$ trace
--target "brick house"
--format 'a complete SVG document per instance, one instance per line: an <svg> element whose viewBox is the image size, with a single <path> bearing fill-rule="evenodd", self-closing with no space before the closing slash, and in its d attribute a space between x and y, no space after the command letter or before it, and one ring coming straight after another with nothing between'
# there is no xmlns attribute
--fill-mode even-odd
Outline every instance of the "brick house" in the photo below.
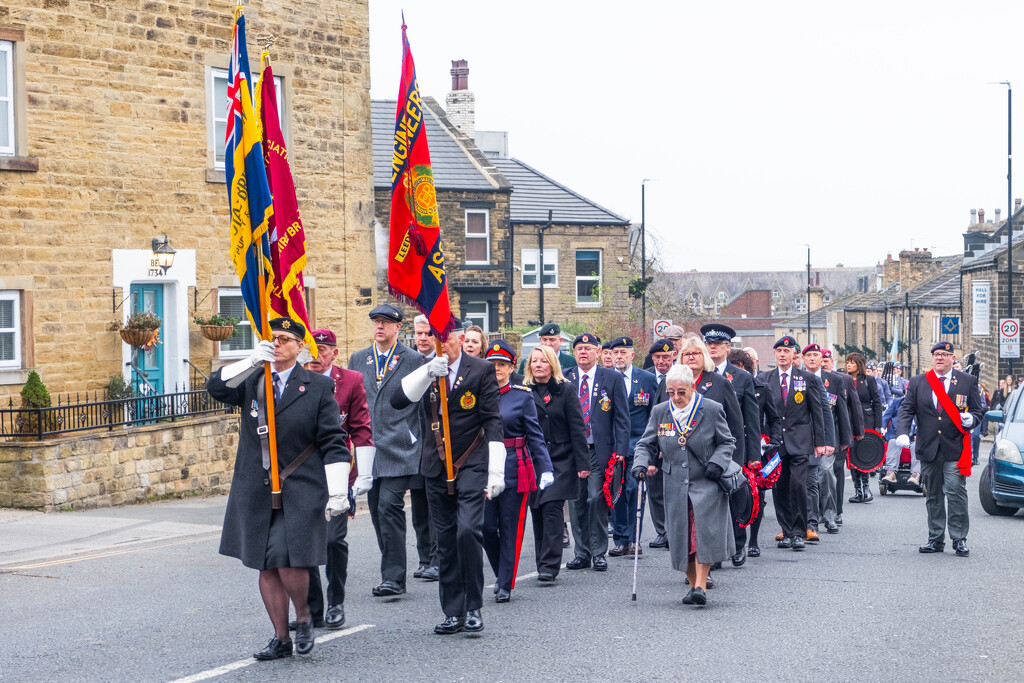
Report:
<svg viewBox="0 0 1024 683"><path fill-rule="evenodd" d="M253 336L243 323L232 340L219 344L204 340L191 320L196 315L241 311L237 277L228 256L229 219L223 167L227 66L235 3L224 0L145 2L114 0L102 3L7 0L0 11L0 167L0 397L17 394L30 369L37 369L52 392L102 388L112 374L130 377L129 362L144 364L152 383L167 389L188 381L189 361L206 372L221 362L246 355ZM374 266L368 51L368 9L365 2L308 0L301 13L270 2L251 1L246 8L250 57L260 53L255 37L269 33L278 36L273 52L285 132L310 251L306 282L313 321L337 329L342 350L352 349L352 321L363 319L371 301ZM115 330L133 309L154 309L164 320L156 349L137 358ZM169 269L153 265L153 242L165 236L176 254Z"/></svg>
<svg viewBox="0 0 1024 683"><path fill-rule="evenodd" d="M509 197L513 186L476 147L472 140L456 127L433 98L423 97L425 128L430 151L452 310L463 319L481 325L488 333L510 325L512 264L509 239ZM391 193L391 174L396 100L374 100L371 105L372 115L375 210L379 233L380 263L377 274L377 288L382 298L387 298L387 251ZM416 311L411 307L404 307L406 320L410 322Z"/></svg>

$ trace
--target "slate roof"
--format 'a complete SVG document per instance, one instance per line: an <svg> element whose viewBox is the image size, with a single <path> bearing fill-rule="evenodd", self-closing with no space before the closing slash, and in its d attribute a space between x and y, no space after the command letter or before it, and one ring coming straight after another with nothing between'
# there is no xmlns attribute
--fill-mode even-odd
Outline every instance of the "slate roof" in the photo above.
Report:
<svg viewBox="0 0 1024 683"><path fill-rule="evenodd" d="M490 156L489 158L502 175L511 182L514 188L510 204L511 221L515 223L542 223L547 221L549 209L553 211L553 222L560 224L602 224L629 225L628 220L586 198L515 158Z"/></svg>
<svg viewBox="0 0 1024 683"><path fill-rule="evenodd" d="M472 145L472 141L460 133L444 116L443 109L431 97L424 99L424 117L435 187L439 190L454 190L487 191L508 190L512 187L490 165L491 171L486 171L489 160ZM391 169L397 100L371 100L371 118L374 184L375 189L391 189ZM460 143L456 137L462 137L470 144Z"/></svg>

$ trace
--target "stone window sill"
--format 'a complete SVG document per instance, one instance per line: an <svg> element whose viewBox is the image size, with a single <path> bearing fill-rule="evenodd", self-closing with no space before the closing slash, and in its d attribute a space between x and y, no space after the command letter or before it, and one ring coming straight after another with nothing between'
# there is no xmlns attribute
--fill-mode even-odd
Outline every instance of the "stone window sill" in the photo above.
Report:
<svg viewBox="0 0 1024 683"><path fill-rule="evenodd" d="M39 169L38 158L34 157L18 156L0 156L0 171L31 172L38 172Z"/></svg>
<svg viewBox="0 0 1024 683"><path fill-rule="evenodd" d="M213 183L226 184L226 170L206 168L206 183Z"/></svg>
<svg viewBox="0 0 1024 683"><path fill-rule="evenodd" d="M6 369L0 369L0 385L23 385L28 379L29 370L21 368L10 368Z"/></svg>

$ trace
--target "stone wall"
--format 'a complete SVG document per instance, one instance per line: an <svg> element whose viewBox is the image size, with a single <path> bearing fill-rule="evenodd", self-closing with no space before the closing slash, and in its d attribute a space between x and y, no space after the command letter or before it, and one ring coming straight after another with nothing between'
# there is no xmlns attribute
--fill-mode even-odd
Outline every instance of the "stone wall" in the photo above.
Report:
<svg viewBox="0 0 1024 683"><path fill-rule="evenodd" d="M1012 373L1017 379L1024 374L1024 357L1012 361L999 358L998 338L999 318L1006 317L1008 304L1007 260L1005 252L997 258L996 263L963 271L961 334L964 353L976 352L983 364L981 379L993 394L998 387L998 380ZM972 333L973 305L972 284L976 281L990 282L989 335L976 337ZM1015 273L1013 292L1014 317L1024 321L1024 245L1018 247L1015 239L1013 264Z"/></svg>
<svg viewBox="0 0 1024 683"><path fill-rule="evenodd" d="M223 171L216 172L208 144L213 134L208 122L210 68L227 68L235 0L108 0L104 2L6 0L0 4L0 36L22 33L24 58L14 69L24 73L27 143L19 153L37 161L39 171L23 170L24 165L0 163L0 289L16 289L32 299L22 341L23 356L54 392L101 388L110 376L125 371L121 340L109 327L122 319L124 308L112 309L130 293L112 284L113 249L149 250L152 238L166 235L184 263L183 251L194 251L194 288L188 284L187 309L174 311L183 340L174 351L178 366L186 356L206 370L217 347L200 337L191 322L197 300L201 316L215 312L218 288L238 285L228 254L229 217ZM369 89L368 2L364 0L251 0L245 4L249 54L258 73L261 34L275 34L274 69L283 79L283 117L299 204L310 249L306 274L316 277L316 324L336 330L343 354L355 349L353 335L361 337L375 270ZM19 392L24 373L0 377L0 398ZM72 339L77 353L66 353Z"/></svg>
<svg viewBox="0 0 1024 683"><path fill-rule="evenodd" d="M85 433L41 441L0 443L0 506L49 511L108 507L176 494L221 494L227 492L231 481L237 445L238 419L236 415L216 415L191 420L109 432Z"/></svg>

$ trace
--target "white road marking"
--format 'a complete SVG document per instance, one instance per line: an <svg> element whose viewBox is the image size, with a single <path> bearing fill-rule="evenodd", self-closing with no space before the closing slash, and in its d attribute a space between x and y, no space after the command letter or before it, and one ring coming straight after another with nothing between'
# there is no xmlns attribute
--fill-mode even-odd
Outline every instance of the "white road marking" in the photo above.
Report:
<svg viewBox="0 0 1024 683"><path fill-rule="evenodd" d="M172 683L194 683L214 678L251 665L257 663L256 659L250 658L234 662L182 678L170 682ZM316 643L321 645L334 639L350 635L375 627L373 624L364 624L321 636L315 639Z"/></svg>
<svg viewBox="0 0 1024 683"><path fill-rule="evenodd" d="M522 580L533 578L538 576L538 572L535 571L530 573L522 575L518 575L516 578L516 583ZM492 583L493 584L486 585L485 588L493 589L496 584ZM565 563L561 563L560 569L565 569L566 565Z"/></svg>

